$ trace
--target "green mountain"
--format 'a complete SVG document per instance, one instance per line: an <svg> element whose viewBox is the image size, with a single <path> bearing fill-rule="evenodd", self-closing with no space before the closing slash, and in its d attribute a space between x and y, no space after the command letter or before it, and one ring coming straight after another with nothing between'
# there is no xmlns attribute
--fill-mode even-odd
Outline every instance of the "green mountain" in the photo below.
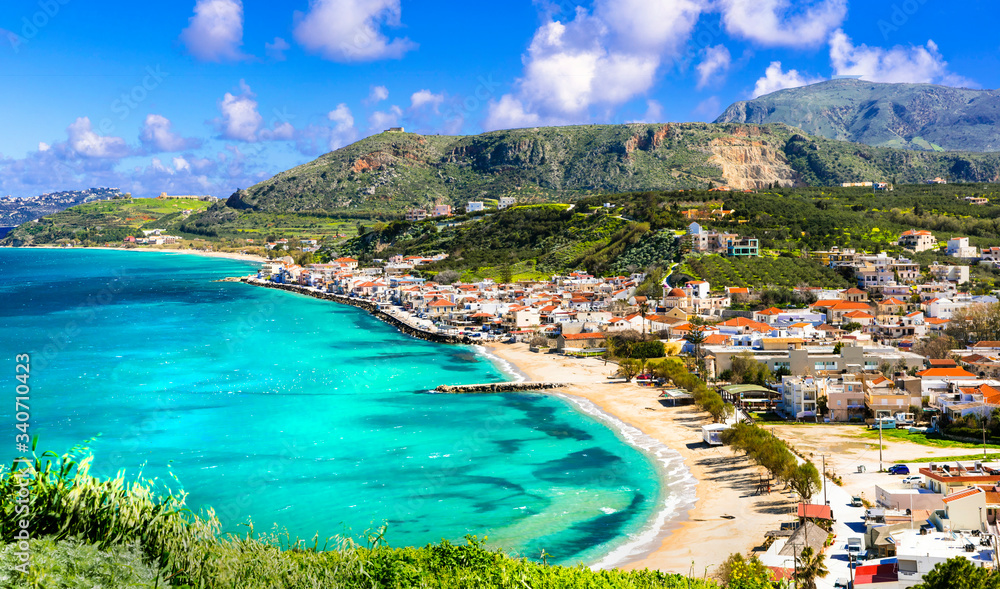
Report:
<svg viewBox="0 0 1000 589"><path fill-rule="evenodd" d="M800 128L811 134L831 139L861 143L876 146L920 150L987 152L1000 151L1000 91L957 88L926 84L899 84L875 83L852 79L838 79L801 87L782 90L753 99L732 104L715 122L760 124L783 123Z"/></svg>
<svg viewBox="0 0 1000 589"><path fill-rule="evenodd" d="M440 204L463 205L470 200L488 200L510 195L526 203L619 192L727 186L732 189L756 189L774 186L828 185L872 179L888 179L916 183L938 176L948 176L957 181L992 181L1000 176L1000 155L959 153L940 154L884 149L809 136L785 124L752 125L742 124L673 123L661 124L591 125L496 131L473 136L429 136L391 131L368 137L232 195L225 204L226 211L397 214L409 208ZM225 221L220 209L215 215Z"/></svg>

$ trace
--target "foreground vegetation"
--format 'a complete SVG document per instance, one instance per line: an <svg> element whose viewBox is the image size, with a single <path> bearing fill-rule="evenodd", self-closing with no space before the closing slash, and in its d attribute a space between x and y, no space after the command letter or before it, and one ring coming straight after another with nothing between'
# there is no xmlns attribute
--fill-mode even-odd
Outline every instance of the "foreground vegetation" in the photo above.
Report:
<svg viewBox="0 0 1000 589"><path fill-rule="evenodd" d="M151 480L126 481L121 475L106 481L89 476L90 458L76 459L77 451L63 456L47 453L35 457L29 467L15 472L3 467L0 479L0 585L32 587L95 587L113 588L162 586L232 588L338 587L342 588L401 587L451 588L456 587L564 588L575 587L708 589L717 585L711 581L699 581L653 571L593 571L585 567L551 566L487 549L481 540L469 536L465 545L445 542L420 548L393 548L384 544L384 529L370 535L361 543L339 537L322 544L317 537L308 543L273 534L257 534L251 525L244 536L221 536L219 521L211 510L197 516L185 506L185 493L172 493ZM23 479L29 496L32 564L26 576L16 569L20 563L15 535L21 516L15 510Z"/></svg>

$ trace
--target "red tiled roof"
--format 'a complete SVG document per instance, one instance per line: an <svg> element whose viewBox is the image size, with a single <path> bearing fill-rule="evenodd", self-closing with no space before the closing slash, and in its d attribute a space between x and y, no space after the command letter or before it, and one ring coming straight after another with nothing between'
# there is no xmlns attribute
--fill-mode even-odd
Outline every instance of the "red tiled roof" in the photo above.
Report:
<svg viewBox="0 0 1000 589"><path fill-rule="evenodd" d="M581 340L605 339L605 335L601 333L581 333L577 334L563 334L563 338L568 341Z"/></svg>
<svg viewBox="0 0 1000 589"><path fill-rule="evenodd" d="M813 519L822 519L831 520L833 519L831 507L827 505L807 504L799 503L797 513L799 518L803 517Z"/></svg>
<svg viewBox="0 0 1000 589"><path fill-rule="evenodd" d="M973 487L960 491L956 491L943 498L944 503L950 503L954 501L969 497L976 495L982 491L977 487Z"/></svg>
<svg viewBox="0 0 1000 589"><path fill-rule="evenodd" d="M961 368L931 368L916 373L917 376L924 377L975 377L975 375Z"/></svg>

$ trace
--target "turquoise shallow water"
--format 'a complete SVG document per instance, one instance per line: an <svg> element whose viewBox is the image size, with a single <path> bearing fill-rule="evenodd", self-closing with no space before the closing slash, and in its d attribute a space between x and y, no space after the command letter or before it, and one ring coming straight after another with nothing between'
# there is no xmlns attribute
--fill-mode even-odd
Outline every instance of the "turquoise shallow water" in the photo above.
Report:
<svg viewBox="0 0 1000 589"><path fill-rule="evenodd" d="M409 338L358 310L288 293L211 280L249 272L249 264L183 255L132 252L3 250L0 254L0 355L13 375L15 354L30 352L33 357L31 423L44 448L62 452L92 436L96 474L111 474L120 468L168 480L172 469L196 507L213 506L229 531L251 517L258 532L279 525L300 538L360 533L387 522L389 544L402 546L488 535L491 543L533 558L543 549L557 562L594 562L645 528L667 498L650 459L564 400L540 395L439 395L423 393L437 385L506 380L497 367L473 349L433 344ZM12 426L7 444L0 433L0 459L14 457ZM2 423L13 423L13 402L2 404Z"/></svg>

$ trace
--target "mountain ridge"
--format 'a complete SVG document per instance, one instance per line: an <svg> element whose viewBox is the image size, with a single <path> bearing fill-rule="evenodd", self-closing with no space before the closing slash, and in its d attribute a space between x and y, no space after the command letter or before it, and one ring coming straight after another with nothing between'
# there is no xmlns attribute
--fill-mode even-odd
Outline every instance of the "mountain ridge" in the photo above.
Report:
<svg viewBox="0 0 1000 589"><path fill-rule="evenodd" d="M799 128L810 134L836 140L856 142L874 146L929 151L954 151L993 152L1000 151L1000 91L959 88L930 84L878 83L852 79L837 79L800 87L780 90L751 100L734 102L716 119L715 123L765 124L782 123Z"/></svg>
<svg viewBox="0 0 1000 589"><path fill-rule="evenodd" d="M695 189L724 186L735 190L810 185L829 185L875 179L920 182L940 176L962 181L979 182L1000 180L1000 154L952 153L943 154L880 148L816 137L783 123L760 125L737 123L646 123L638 124L543 127L496 131L470 136L417 135L413 133L385 132L365 138L235 193L224 204L229 211L353 212L366 211L395 212L441 204L461 206L470 200L488 200L513 195L520 202L542 202L600 194L647 190Z"/></svg>

